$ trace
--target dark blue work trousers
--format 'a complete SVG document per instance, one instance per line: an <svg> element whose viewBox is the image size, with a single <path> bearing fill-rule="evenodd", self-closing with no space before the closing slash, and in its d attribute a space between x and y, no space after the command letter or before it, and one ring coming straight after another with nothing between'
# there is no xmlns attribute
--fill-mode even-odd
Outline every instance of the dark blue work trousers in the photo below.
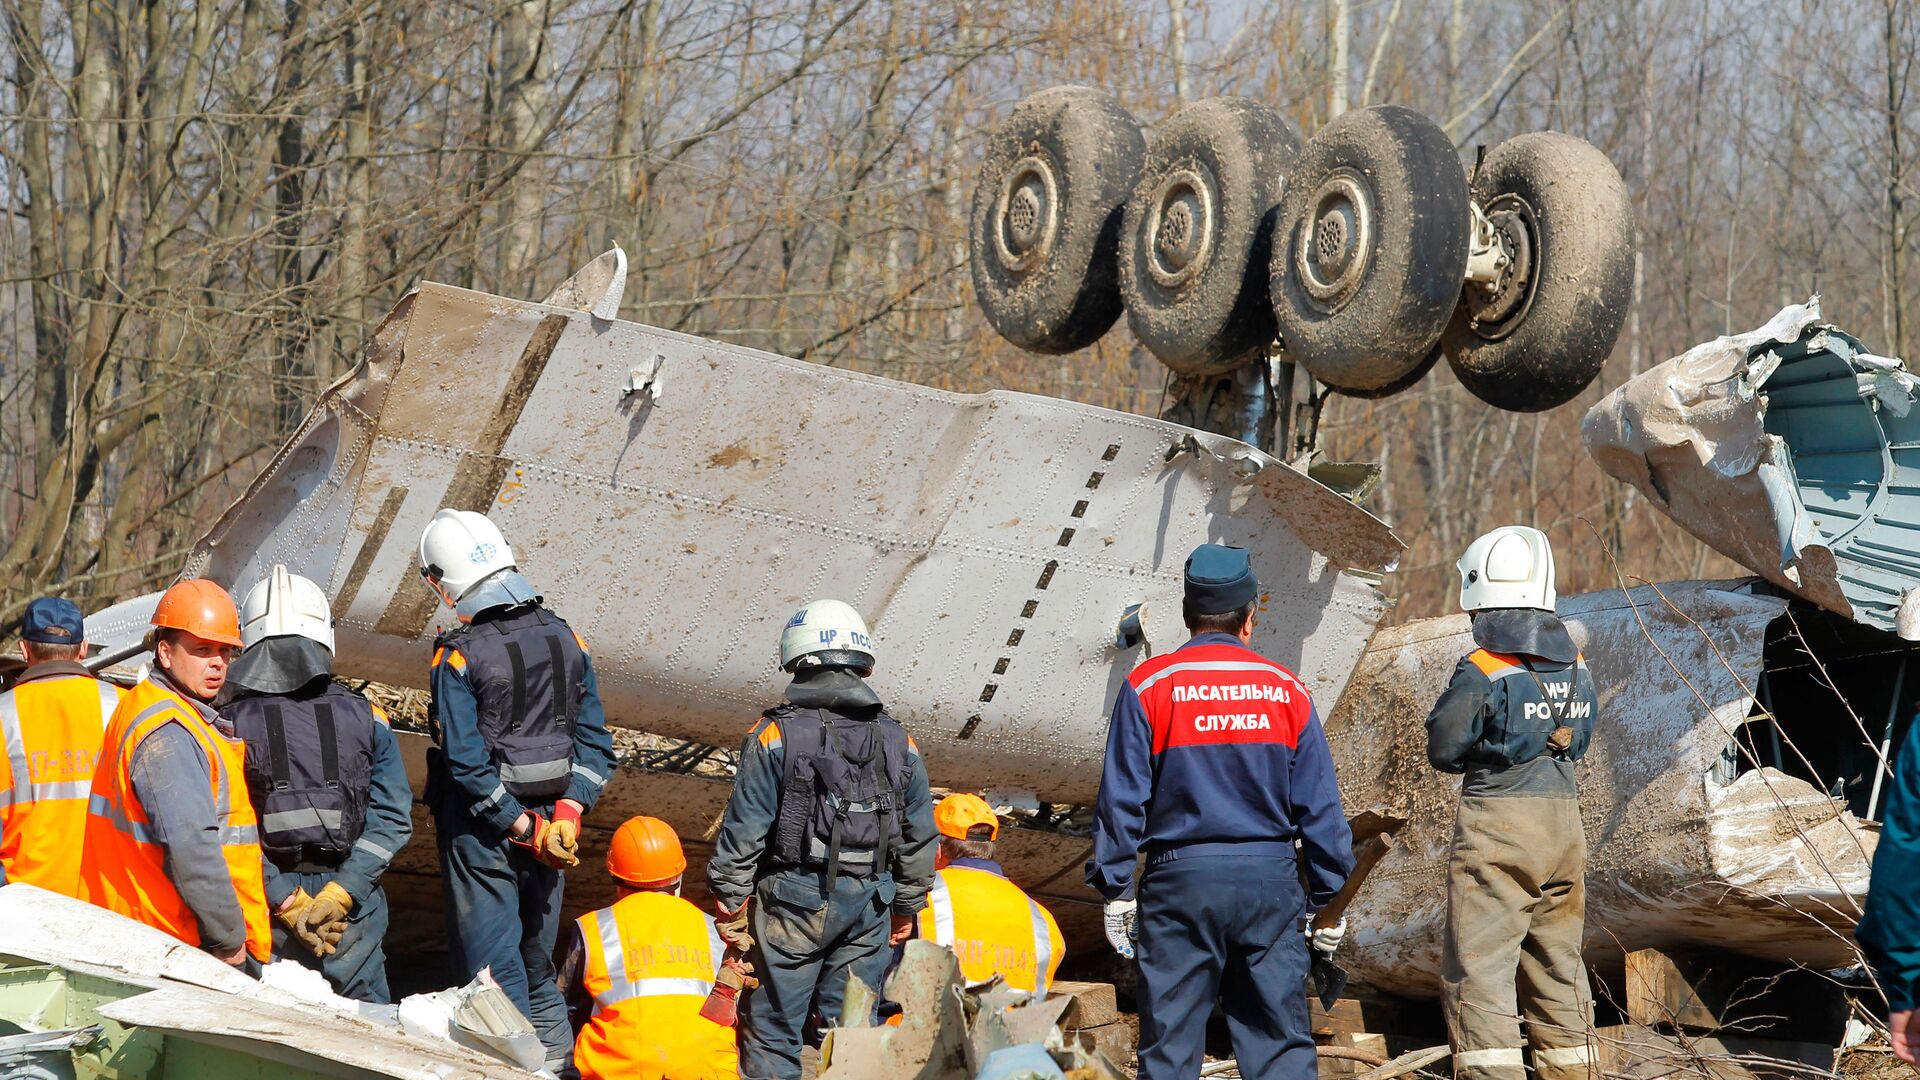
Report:
<svg viewBox="0 0 1920 1080"><path fill-rule="evenodd" d="M319 959L276 919L273 930L273 958L289 959L322 974L337 994L358 1001L377 1004L391 1004L383 945L389 919L387 900L383 890L376 886L370 895L352 906L342 938L331 955ZM311 896L316 896L334 876L327 873L294 873L290 878Z"/></svg>
<svg viewBox="0 0 1920 1080"><path fill-rule="evenodd" d="M817 1014L821 1028L839 1024L848 976L855 976L878 993L891 955L888 944L893 885L890 875L867 879L840 875L830 897L824 894L824 873L797 869L775 873L759 882L753 898L752 927L755 943L750 959L762 984L744 996L739 1027L740 1072L743 1080L797 1080L802 1074L801 1051L810 1015Z"/></svg>
<svg viewBox="0 0 1920 1080"><path fill-rule="evenodd" d="M1266 1080L1314 1080L1318 1073L1305 992L1309 962L1308 949L1299 925L1305 902L1292 856L1221 855L1174 859L1148 865L1139 885L1139 1077L1143 1080L1189 1080L1198 1075L1203 1061L1206 1025L1217 997L1222 1004L1241 1075Z"/></svg>
<svg viewBox="0 0 1920 1080"><path fill-rule="evenodd" d="M545 1049L550 1068L571 1064L573 1040L565 999L556 984L552 958L560 925L563 890L563 876L450 802L442 804L436 819L437 844L447 901L445 911L450 961L455 979L463 985L485 968L535 1028Z"/></svg>

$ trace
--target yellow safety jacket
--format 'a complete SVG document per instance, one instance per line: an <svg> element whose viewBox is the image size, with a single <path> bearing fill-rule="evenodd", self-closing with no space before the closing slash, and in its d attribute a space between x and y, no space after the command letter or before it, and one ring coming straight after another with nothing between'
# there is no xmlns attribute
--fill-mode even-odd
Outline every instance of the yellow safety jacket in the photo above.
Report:
<svg viewBox="0 0 1920 1080"><path fill-rule="evenodd" d="M23 882L77 897L82 846L91 784L106 725L120 702L122 690L90 676L78 664L49 664L44 676L29 668L28 677L0 698L0 743L4 743L4 760L0 760L0 862L8 882Z"/></svg>
<svg viewBox="0 0 1920 1080"><path fill-rule="evenodd" d="M926 906L919 914L919 936L952 949L969 984L984 983L998 973L1009 987L1044 995L1053 982L1064 953L1064 941L1053 915L1001 874L997 865L986 860L959 859L937 872Z"/></svg>
<svg viewBox="0 0 1920 1080"><path fill-rule="evenodd" d="M595 1012L577 1036L573 1062L585 1080L736 1080L739 1071L734 1031L698 1015L714 983L725 949L711 917L686 900L663 892L638 892L578 919L584 950L583 986L593 996Z"/></svg>
<svg viewBox="0 0 1920 1080"><path fill-rule="evenodd" d="M270 960L271 926L266 900L257 820L244 777L244 742L226 737L188 701L149 678L125 694L108 725L102 756L93 779L81 861L80 898L164 931L191 945L201 945L198 919L166 873L166 851L150 832L150 819L135 790L130 772L134 753L147 736L169 723L179 723L196 741L208 760L210 793L219 823L224 859L245 919L248 955L264 964Z"/></svg>

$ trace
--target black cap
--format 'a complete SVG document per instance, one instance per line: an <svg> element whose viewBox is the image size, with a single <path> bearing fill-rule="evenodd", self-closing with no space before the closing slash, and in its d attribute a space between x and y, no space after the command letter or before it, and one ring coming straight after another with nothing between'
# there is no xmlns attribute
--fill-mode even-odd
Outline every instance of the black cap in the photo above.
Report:
<svg viewBox="0 0 1920 1080"><path fill-rule="evenodd" d="M1190 554L1185 567L1185 599L1187 606L1197 614L1208 615L1229 613L1245 606L1256 598L1258 587L1247 550L1239 547L1204 543Z"/></svg>

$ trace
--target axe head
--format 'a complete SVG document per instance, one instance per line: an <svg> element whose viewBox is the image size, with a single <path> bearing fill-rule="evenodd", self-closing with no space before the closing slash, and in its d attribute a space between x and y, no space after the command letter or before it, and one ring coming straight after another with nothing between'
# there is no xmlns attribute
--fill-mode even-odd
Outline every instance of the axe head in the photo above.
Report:
<svg viewBox="0 0 1920 1080"><path fill-rule="evenodd" d="M1349 980L1349 973L1323 954L1314 949L1310 964L1310 976L1316 993L1324 1010L1331 1010L1344 992Z"/></svg>

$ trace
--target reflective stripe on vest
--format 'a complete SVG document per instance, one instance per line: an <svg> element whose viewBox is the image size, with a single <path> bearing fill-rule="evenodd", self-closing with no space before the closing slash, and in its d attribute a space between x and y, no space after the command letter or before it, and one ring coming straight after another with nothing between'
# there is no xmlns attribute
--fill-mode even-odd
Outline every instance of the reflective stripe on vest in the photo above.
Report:
<svg viewBox="0 0 1920 1080"><path fill-rule="evenodd" d="M497 768L498 774L504 783L527 784L551 780L569 775L572 770L572 761L570 757L522 764L501 763Z"/></svg>
<svg viewBox="0 0 1920 1080"><path fill-rule="evenodd" d="M620 937L618 920L612 908L605 908L584 917L594 921L596 933L583 936L592 948L597 943L600 963L607 973L608 987L592 995L596 1003L602 1010L634 998L682 995L706 997L714 986L713 978L634 976ZM716 976L725 947L711 915L705 917L710 952Z"/></svg>
<svg viewBox="0 0 1920 1080"><path fill-rule="evenodd" d="M934 920L934 943L951 948L955 942L954 914L951 895L943 874L936 873L928 897Z"/></svg>

